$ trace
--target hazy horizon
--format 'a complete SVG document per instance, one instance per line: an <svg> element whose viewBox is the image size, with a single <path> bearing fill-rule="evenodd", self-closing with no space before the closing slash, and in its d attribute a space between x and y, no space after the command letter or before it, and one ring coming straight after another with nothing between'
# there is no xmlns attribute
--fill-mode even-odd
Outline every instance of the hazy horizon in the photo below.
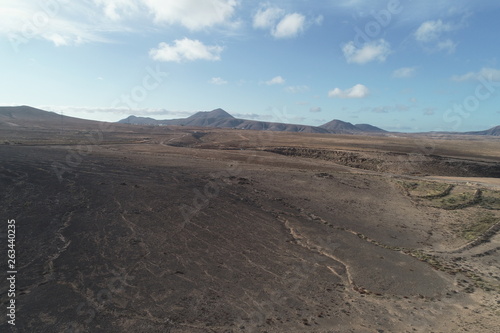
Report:
<svg viewBox="0 0 500 333"><path fill-rule="evenodd" d="M226 112L232 116L237 119L257 121L261 121L266 122L265 120L261 120L249 119L235 116L222 108L217 108L212 110L204 110L196 111L192 113L186 113L189 114L185 117L173 118L159 118L153 115L148 116L144 116L130 115L119 119L115 121L105 121L106 122L119 122L127 119L131 117L143 118L147 118L152 119L158 121L164 121L181 119L185 119L197 113L202 112L208 113L217 110L222 110ZM300 125L318 127L332 121L339 121L354 125L356 126L361 125L374 125L370 124L361 122L351 122L340 119L335 118L328 121L324 123L317 125L309 125L301 123L292 123L282 122L276 121L276 123L281 123L293 125ZM375 126L390 133L409 133L407 134L416 133L448 132L453 133L453 131L408 131L386 130L383 127ZM98 119L84 118L78 115L72 116L68 115L61 111L57 112L54 111L39 109L43 111L53 112L62 116L68 116L78 118L84 120L99 121L103 121ZM33 107L28 105L20 105L6 106L0 105L0 108L5 107ZM480 131L485 131L498 126L492 126L492 127L479 130ZM471 132L469 131L458 131L455 133L467 132ZM270 124L274 121L269 121Z"/></svg>

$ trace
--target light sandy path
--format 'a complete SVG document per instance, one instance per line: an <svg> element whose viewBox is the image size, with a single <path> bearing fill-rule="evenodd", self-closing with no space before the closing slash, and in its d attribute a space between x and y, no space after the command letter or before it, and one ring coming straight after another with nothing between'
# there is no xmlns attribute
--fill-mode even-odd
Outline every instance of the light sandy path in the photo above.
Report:
<svg viewBox="0 0 500 333"><path fill-rule="evenodd" d="M500 188L500 178L492 178L470 177L457 177L435 176L426 176L425 179L442 181L468 184L478 185L493 188Z"/></svg>

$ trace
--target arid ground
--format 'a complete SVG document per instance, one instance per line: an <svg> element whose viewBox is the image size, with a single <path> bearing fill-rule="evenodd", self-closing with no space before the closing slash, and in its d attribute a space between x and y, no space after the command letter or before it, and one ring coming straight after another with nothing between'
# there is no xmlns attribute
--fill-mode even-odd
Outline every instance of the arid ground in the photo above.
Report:
<svg viewBox="0 0 500 333"><path fill-rule="evenodd" d="M358 333L417 332L500 332L500 139L494 137L407 135L365 136L212 129L175 126L153 127L116 124L99 126L90 124L45 127L8 124L0 129L0 215L3 221L15 218L17 263L16 326L9 325L4 313L0 318L0 332L353 332ZM8 283L1 285L2 307L6 313ZM3 223L1 233L5 236L7 223ZM7 255L2 266L6 272Z"/></svg>

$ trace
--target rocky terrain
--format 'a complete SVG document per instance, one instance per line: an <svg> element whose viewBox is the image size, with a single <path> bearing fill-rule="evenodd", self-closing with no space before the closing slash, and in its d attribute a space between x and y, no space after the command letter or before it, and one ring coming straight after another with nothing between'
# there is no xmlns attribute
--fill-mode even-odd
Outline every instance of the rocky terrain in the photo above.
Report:
<svg viewBox="0 0 500 333"><path fill-rule="evenodd" d="M0 214L3 220L16 219L17 282L15 328L4 314L0 320L0 332L374 332L498 332L500 313L500 184L499 180L500 142L496 137L468 136L368 136L240 130L182 126L159 126L74 122L62 131L59 121L42 115L16 122L20 115L3 116L0 126ZM0 283L0 302L6 311L8 283Z"/></svg>

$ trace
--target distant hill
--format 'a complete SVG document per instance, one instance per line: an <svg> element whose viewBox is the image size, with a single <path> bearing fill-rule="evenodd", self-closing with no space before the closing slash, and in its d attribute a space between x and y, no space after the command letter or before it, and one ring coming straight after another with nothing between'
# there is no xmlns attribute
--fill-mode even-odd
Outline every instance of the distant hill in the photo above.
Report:
<svg viewBox="0 0 500 333"><path fill-rule="evenodd" d="M368 124L356 124L354 126L364 132L372 132L385 133L388 132L384 130L375 126Z"/></svg>
<svg viewBox="0 0 500 333"><path fill-rule="evenodd" d="M119 121L119 123L129 124L140 125L157 125L157 120L147 117L137 117L133 115Z"/></svg>
<svg viewBox="0 0 500 333"><path fill-rule="evenodd" d="M202 111L198 112L187 118L181 119L167 120L159 121L164 125L181 125L185 126L206 127L233 127L238 124L238 120L225 111L219 108L211 111Z"/></svg>
<svg viewBox="0 0 500 333"><path fill-rule="evenodd" d="M348 122L346 122L339 120L335 119L331 121L320 126L318 126L332 132L345 134L346 133L350 133L361 132L361 130L354 125Z"/></svg>
<svg viewBox="0 0 500 333"><path fill-rule="evenodd" d="M383 134L389 132L369 124L354 124L335 119L320 126L314 126L249 120L236 118L220 108L210 111L200 111L186 118L179 119L161 120L145 117L130 116L117 122L118 123L148 126L169 125L176 125L198 127L208 127L241 129L317 133L348 134ZM102 122L76 118L23 105L21 106L0 106L0 128L13 129L17 127L42 128L71 128L78 129L98 126ZM479 135L500 136L500 125L487 130L466 132L442 132L442 134L454 135ZM423 135L432 133L419 133Z"/></svg>
<svg viewBox="0 0 500 333"><path fill-rule="evenodd" d="M138 124L163 125L174 125L198 127L232 128L237 129L263 130L278 131L302 132L313 133L329 133L329 131L315 126L288 124L240 119L234 117L222 109L219 108L211 111L201 111L196 113L189 117L181 119L161 120L155 120L151 118L131 116L119 121L119 123Z"/></svg>
<svg viewBox="0 0 500 333"><path fill-rule="evenodd" d="M80 127L85 126L95 126L100 122L61 115L54 112L46 111L28 106L22 105L24 106L0 107L0 126L5 127L29 127L34 128L38 127L43 128Z"/></svg>
<svg viewBox="0 0 500 333"><path fill-rule="evenodd" d="M3 120L13 120L11 121L20 120L41 121L48 120L54 120L61 117L57 113L46 111L27 106L16 106L12 107L6 106L4 107L0 107L0 119Z"/></svg>
<svg viewBox="0 0 500 333"><path fill-rule="evenodd" d="M382 133L386 132L386 131L372 125L366 124L360 124L354 125L351 123L335 119L319 127L326 129L331 132L346 134L367 133Z"/></svg>
<svg viewBox="0 0 500 333"><path fill-rule="evenodd" d="M235 119L234 117L222 109L220 108L210 111L201 111L189 117L189 118L196 119L210 119L219 118Z"/></svg>
<svg viewBox="0 0 500 333"><path fill-rule="evenodd" d="M219 108L211 111L200 111L187 118L168 120L155 120L151 118L139 117L131 116L118 122L122 123L135 124L175 125L201 127L207 127L228 128L257 130L280 131L314 133L322 133L345 134L385 132L385 131L374 126L365 124L359 126L337 120L334 120L321 126L314 126L260 121L240 119L234 117L222 109Z"/></svg>
<svg viewBox="0 0 500 333"><path fill-rule="evenodd" d="M481 131L469 132L463 133L461 134L476 135L485 135L496 136L500 136L500 126L496 126L487 130Z"/></svg>

